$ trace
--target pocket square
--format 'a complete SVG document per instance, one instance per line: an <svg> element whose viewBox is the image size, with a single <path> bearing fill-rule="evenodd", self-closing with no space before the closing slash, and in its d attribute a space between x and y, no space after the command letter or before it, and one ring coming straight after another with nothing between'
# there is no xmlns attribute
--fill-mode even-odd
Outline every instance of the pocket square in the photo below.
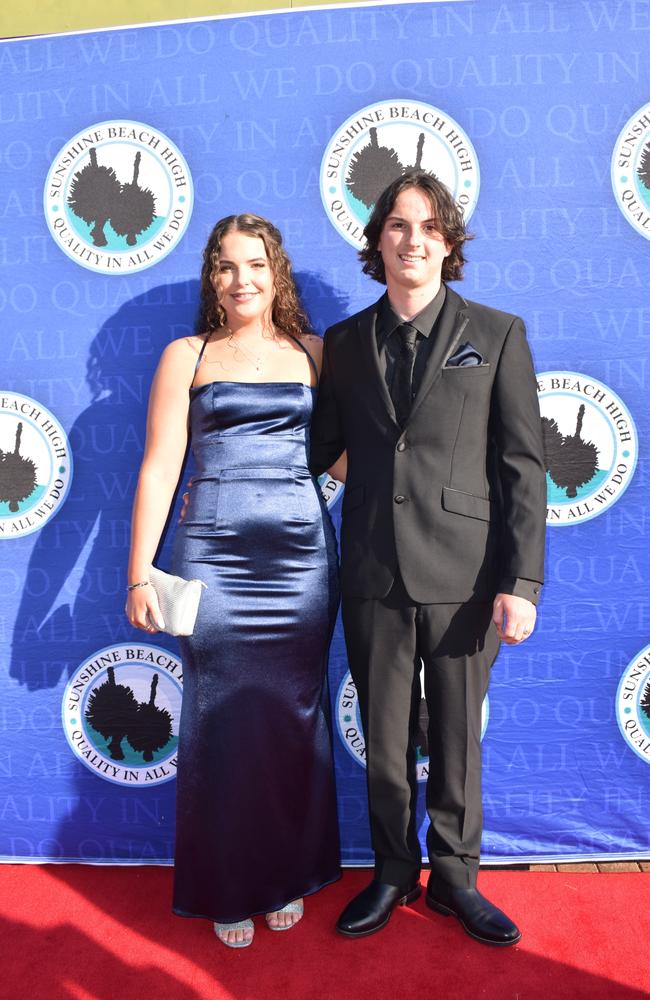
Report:
<svg viewBox="0 0 650 1000"><path fill-rule="evenodd" d="M457 367L476 366L484 363L482 355L468 341L461 345L458 349L447 361L445 367Z"/></svg>

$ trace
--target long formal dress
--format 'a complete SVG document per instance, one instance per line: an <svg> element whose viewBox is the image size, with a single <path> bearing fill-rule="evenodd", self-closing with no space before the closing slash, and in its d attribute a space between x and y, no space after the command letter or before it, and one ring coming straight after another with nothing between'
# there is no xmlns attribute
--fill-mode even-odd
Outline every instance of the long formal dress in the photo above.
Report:
<svg viewBox="0 0 650 1000"><path fill-rule="evenodd" d="M173 573L206 582L193 636L181 640L184 692L179 737L174 912L228 922L278 909L339 877L339 846L326 685L327 652L339 599L336 542L329 515L307 466L310 420L316 391L303 383L248 383L217 381L191 389L190 418L193 451L199 472L193 478L187 514L174 539Z"/></svg>

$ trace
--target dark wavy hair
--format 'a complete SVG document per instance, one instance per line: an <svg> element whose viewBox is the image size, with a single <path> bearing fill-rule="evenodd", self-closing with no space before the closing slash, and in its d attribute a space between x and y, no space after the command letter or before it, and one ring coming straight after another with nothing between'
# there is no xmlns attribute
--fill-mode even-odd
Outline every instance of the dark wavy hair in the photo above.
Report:
<svg viewBox="0 0 650 1000"><path fill-rule="evenodd" d="M208 337L212 332L227 325L226 311L219 301L213 282L217 272L222 240L228 232L240 232L252 237L258 237L263 241L273 274L275 289L275 295L272 307L272 322L279 330L299 338L311 332L311 325L302 305L292 272L291 262L283 246L281 232L268 220L255 214L245 213L225 217L217 222L211 233L203 253L203 263L201 272L199 313L197 332Z"/></svg>
<svg viewBox="0 0 650 1000"><path fill-rule="evenodd" d="M463 244L474 237L466 231L463 214L447 187L433 174L415 168L407 170L384 190L378 199L363 233L367 243L358 255L363 264L363 272L382 284L386 284L385 268L378 245L385 221L393 209L396 199L404 190L414 187L420 190L429 198L438 230L452 250L442 263L442 281L461 280L463 276L463 267L466 261L463 251Z"/></svg>

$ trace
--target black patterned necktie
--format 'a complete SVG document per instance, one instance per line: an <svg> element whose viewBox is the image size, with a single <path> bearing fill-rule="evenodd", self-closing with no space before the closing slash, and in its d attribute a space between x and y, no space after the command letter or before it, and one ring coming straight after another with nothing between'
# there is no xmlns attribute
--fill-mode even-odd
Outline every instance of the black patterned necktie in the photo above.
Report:
<svg viewBox="0 0 650 1000"><path fill-rule="evenodd" d="M413 370L416 353L417 330L411 323L404 323L396 329L401 341L401 351L395 365L394 374L391 387L391 396L395 409L397 420L400 426L404 426L410 413L412 402L412 386Z"/></svg>

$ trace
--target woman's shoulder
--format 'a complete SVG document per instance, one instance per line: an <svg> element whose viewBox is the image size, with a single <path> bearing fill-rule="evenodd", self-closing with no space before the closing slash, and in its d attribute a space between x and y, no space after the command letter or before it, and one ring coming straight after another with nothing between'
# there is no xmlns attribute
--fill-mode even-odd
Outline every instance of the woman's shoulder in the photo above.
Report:
<svg viewBox="0 0 650 1000"><path fill-rule="evenodd" d="M160 358L158 369L161 374L169 372L181 377L186 374L192 377L203 345L205 341L205 336L200 334L181 337L170 341L164 349Z"/></svg>
<svg viewBox="0 0 650 1000"><path fill-rule="evenodd" d="M304 349L311 358L317 370L318 376L320 376L322 365L322 361L323 347L322 340L318 335L310 334L303 334L300 339L300 343Z"/></svg>
<svg viewBox="0 0 650 1000"><path fill-rule="evenodd" d="M168 362L172 361L181 363L192 360L196 362L206 340L206 334L195 334L182 337L170 341L163 351L161 359Z"/></svg>
<svg viewBox="0 0 650 1000"><path fill-rule="evenodd" d="M167 347L171 349L175 352L190 351L197 356L200 352L204 344L211 334L207 333L199 333L181 337L171 341Z"/></svg>
<svg viewBox="0 0 650 1000"><path fill-rule="evenodd" d="M322 359L323 347L323 342L321 337L315 334L304 334L301 339L302 343L312 355L318 360Z"/></svg>

